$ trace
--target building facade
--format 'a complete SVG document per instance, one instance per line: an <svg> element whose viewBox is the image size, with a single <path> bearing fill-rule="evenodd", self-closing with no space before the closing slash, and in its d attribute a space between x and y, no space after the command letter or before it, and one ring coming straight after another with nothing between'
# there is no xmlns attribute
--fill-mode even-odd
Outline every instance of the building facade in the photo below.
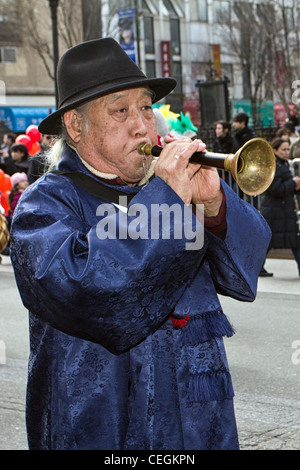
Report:
<svg viewBox="0 0 300 470"><path fill-rule="evenodd" d="M268 13L278 0L270 0L266 2L243 0L91 0L60 0L58 10L58 34L59 56L69 47L81 41L99 37L112 36L120 42L126 41L123 36L131 29L134 36L133 58L149 77L171 75L177 79L177 87L167 100L175 111L189 111L196 125L201 125L201 113L199 95L199 83L226 80L231 108L238 102L241 107L249 105L251 84L250 80L255 74L247 69L247 37L259 36L254 31L250 19L237 35L244 43L237 50L230 33L242 23L242 14L250 5L262 10L262 4L268 3ZM49 1L43 0L33 0L29 2L22 0L0 0L0 82L2 93L0 105L10 107L54 108L55 103L53 73L52 28ZM263 84L261 88L261 96L271 104L281 100L273 92L273 86ZM296 0L290 0L289 12L293 12L292 17L297 4ZM265 73L264 80L269 79L273 72ZM297 36L294 40L297 55ZM267 72L267 64L260 67ZM243 46L245 46L245 56L243 59ZM258 63L264 59L257 57ZM287 72L283 69L282 76Z"/></svg>

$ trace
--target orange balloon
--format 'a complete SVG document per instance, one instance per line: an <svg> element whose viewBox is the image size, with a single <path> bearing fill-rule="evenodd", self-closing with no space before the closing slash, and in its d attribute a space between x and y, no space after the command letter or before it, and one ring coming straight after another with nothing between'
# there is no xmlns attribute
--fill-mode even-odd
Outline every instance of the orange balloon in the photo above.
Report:
<svg viewBox="0 0 300 470"><path fill-rule="evenodd" d="M29 152L30 155L32 156L39 152L41 150L41 146L40 146L39 142L33 142L32 145L32 147L30 151Z"/></svg>
<svg viewBox="0 0 300 470"><path fill-rule="evenodd" d="M6 191L10 191L12 187L11 177L7 174L4 174L4 182L2 191L4 192Z"/></svg>
<svg viewBox="0 0 300 470"><path fill-rule="evenodd" d="M10 191L6 191L1 194L1 204L3 208L5 211L5 215L8 216L9 214L10 205L9 204L9 199Z"/></svg>
<svg viewBox="0 0 300 470"><path fill-rule="evenodd" d="M4 174L5 175L4 171L1 168L0 171L0 191L3 191L3 187L5 178Z"/></svg>

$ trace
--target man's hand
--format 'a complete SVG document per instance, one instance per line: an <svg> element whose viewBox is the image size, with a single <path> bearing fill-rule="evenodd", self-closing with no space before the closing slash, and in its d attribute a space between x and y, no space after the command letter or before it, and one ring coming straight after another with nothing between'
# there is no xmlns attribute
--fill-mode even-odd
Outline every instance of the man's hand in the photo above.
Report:
<svg viewBox="0 0 300 470"><path fill-rule="evenodd" d="M192 202L195 204L204 204L204 212L206 216L211 217L218 215L221 204L223 199L221 188L219 175L216 168L209 167L205 166L201 166L201 168L196 172L191 181L193 189L193 193Z"/></svg>
<svg viewBox="0 0 300 470"><path fill-rule="evenodd" d="M155 174L165 181L179 196L187 205L192 202L195 204L204 204L205 212L205 216L217 216L222 201L222 193L220 187L220 181L217 169L188 162L193 153L204 151L206 147L202 141L197 139L193 141L189 139L183 138L183 139L173 140L165 146L155 166Z"/></svg>

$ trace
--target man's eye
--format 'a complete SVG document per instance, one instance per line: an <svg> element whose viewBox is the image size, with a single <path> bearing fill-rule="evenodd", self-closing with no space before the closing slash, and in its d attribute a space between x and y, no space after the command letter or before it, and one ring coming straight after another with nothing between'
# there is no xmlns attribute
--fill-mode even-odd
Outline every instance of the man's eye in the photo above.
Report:
<svg viewBox="0 0 300 470"><path fill-rule="evenodd" d="M126 112L126 108L121 108L113 110L113 114L117 115L122 114L124 114Z"/></svg>
<svg viewBox="0 0 300 470"><path fill-rule="evenodd" d="M150 105L144 105L142 109L147 112L151 112L152 114L152 106Z"/></svg>

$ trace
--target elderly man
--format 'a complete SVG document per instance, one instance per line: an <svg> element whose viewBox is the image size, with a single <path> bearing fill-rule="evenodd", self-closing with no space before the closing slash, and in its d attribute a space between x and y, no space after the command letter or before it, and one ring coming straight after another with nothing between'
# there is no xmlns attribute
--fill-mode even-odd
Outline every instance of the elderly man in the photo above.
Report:
<svg viewBox="0 0 300 470"><path fill-rule="evenodd" d="M233 330L220 305L217 292L244 301L254 301L258 275L270 238L269 228L257 211L237 197L225 183L221 183L216 169L189 163L191 155L206 148L201 141L180 140L168 141L156 162L138 152L139 144L157 144L157 133L152 104L167 95L176 86L173 79L147 78L113 39L107 38L81 44L67 51L61 59L58 68L59 109L40 124L40 132L60 136L52 151L52 162L58 159L57 169L45 175L27 189L20 200L13 222L11 254L17 282L23 302L30 312L30 353L27 400L27 430L30 449L123 449L154 450L238 449L238 442L233 406L233 390L222 338L233 334Z"/></svg>

